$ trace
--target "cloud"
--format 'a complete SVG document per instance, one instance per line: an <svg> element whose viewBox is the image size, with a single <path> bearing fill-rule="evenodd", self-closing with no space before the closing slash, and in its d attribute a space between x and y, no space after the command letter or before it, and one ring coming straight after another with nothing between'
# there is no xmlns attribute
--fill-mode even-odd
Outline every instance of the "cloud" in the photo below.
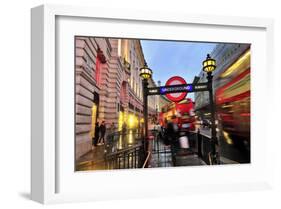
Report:
<svg viewBox="0 0 281 209"><path fill-rule="evenodd" d="M168 78L172 76L177 75L181 76L185 78L187 82L192 82L195 75L197 75L200 73L202 66L202 61L206 58L206 54L212 51L216 45L215 43L184 42L174 41L158 41L142 40L141 42L145 57L147 62L149 66L153 71L153 77L155 81L159 80L164 84Z"/></svg>

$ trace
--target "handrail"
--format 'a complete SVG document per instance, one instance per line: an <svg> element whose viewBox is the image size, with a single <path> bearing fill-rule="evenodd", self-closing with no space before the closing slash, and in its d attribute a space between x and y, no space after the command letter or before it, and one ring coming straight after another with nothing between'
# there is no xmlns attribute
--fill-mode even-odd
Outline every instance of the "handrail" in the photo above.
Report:
<svg viewBox="0 0 281 209"><path fill-rule="evenodd" d="M105 161L107 165L108 166L114 168L127 168L125 169L133 168L137 168L143 165L141 163L142 159L141 155L139 155L143 145L139 143L139 144L122 149L111 153L106 153L104 157L105 157Z"/></svg>
<svg viewBox="0 0 281 209"><path fill-rule="evenodd" d="M151 154L151 152L149 150L145 161L142 167L142 168L146 168L145 167Z"/></svg>
<svg viewBox="0 0 281 209"><path fill-rule="evenodd" d="M111 157L115 155L118 155L125 152L129 152L129 151L133 150L142 146L143 145L140 144L133 146L119 150L119 151L108 154L106 154L106 157Z"/></svg>
<svg viewBox="0 0 281 209"><path fill-rule="evenodd" d="M115 132L110 133L107 135L108 137L111 136L119 135L122 134L120 135L124 134L127 135L125 134L129 134L129 131L133 131L137 134L141 134L141 132L137 129L127 129L126 132L121 131L123 130L117 131L113 131Z"/></svg>

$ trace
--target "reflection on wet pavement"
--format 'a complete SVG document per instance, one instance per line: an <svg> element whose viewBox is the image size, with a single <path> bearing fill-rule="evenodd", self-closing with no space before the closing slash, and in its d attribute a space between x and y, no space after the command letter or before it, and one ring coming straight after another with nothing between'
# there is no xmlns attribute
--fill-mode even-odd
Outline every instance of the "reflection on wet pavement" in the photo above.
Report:
<svg viewBox="0 0 281 209"><path fill-rule="evenodd" d="M107 163L105 158L109 155L126 149L138 145L140 141L140 134L136 131L130 130L129 129L127 133L117 132L113 134L106 137L106 141L104 145L100 145L95 147L92 151L90 151L85 155L79 158L76 162L76 171L94 170L98 170L113 169L117 167L115 166ZM124 165L124 160L118 158L118 161L119 167L123 165ZM133 158L130 156L126 159L130 162L131 162L130 158Z"/></svg>
<svg viewBox="0 0 281 209"><path fill-rule="evenodd" d="M79 159L76 163L76 171L97 170L122 169L139 168L143 167L142 157L140 157L140 153L143 153L141 142L138 133L129 130L128 134L123 134L119 132L107 138L105 145L101 145L96 147L91 151ZM164 145L162 140L155 137L154 140L147 141L147 151L151 154L147 162L149 168L187 166L206 165L203 160L198 157L194 152L181 152L184 150L173 148L174 152L172 153L171 149L171 145Z"/></svg>
<svg viewBox="0 0 281 209"><path fill-rule="evenodd" d="M96 170L105 169L104 152L104 145L99 145L101 146L96 146L93 150L89 152L85 155L80 158L76 163L76 170L82 171L89 170Z"/></svg>

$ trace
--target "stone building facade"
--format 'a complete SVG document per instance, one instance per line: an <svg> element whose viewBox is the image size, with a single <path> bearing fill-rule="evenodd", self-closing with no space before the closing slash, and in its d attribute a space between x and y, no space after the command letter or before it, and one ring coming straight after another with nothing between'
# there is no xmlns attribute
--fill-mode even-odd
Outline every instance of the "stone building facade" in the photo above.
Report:
<svg viewBox="0 0 281 209"><path fill-rule="evenodd" d="M92 137L94 137L95 123L105 121L107 128L111 123L115 124L116 130L120 130L124 122L127 123L128 128L138 128L143 120L142 116L143 114L142 104L143 98L142 81L139 75L139 70L144 64L144 57L140 41L132 39L117 39L86 37L76 37L75 38L75 66L76 98L75 102L76 110L76 142L76 160L91 150ZM155 98L152 97L148 99L149 113L154 114L157 106ZM155 85L154 81L150 80L150 85Z"/></svg>

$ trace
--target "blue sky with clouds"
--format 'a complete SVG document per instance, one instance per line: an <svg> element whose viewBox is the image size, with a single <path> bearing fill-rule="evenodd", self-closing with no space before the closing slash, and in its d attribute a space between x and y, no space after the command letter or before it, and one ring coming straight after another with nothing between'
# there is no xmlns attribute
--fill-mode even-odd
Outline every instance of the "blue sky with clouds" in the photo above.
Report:
<svg viewBox="0 0 281 209"><path fill-rule="evenodd" d="M153 71L153 78L156 83L160 80L161 81L161 85L165 85L166 81L173 76L180 76L184 78L187 83L192 83L194 77L199 75L199 74L202 69L202 64L203 60L205 60L208 53L210 54L217 44L215 43L186 42L172 41L143 40L142 40L141 39L141 43L145 58L148 65ZM194 93L191 93L186 96L193 99L194 99Z"/></svg>
<svg viewBox="0 0 281 209"><path fill-rule="evenodd" d="M164 85L169 78L176 75L184 78L187 83L191 83L196 75L198 75L202 69L202 61L205 60L207 54L212 52L212 51L216 45L215 43L184 42L174 41L164 41L146 40L142 40L141 43L146 61L148 65L153 71L153 78L156 83L159 79L161 81L161 85Z"/></svg>

